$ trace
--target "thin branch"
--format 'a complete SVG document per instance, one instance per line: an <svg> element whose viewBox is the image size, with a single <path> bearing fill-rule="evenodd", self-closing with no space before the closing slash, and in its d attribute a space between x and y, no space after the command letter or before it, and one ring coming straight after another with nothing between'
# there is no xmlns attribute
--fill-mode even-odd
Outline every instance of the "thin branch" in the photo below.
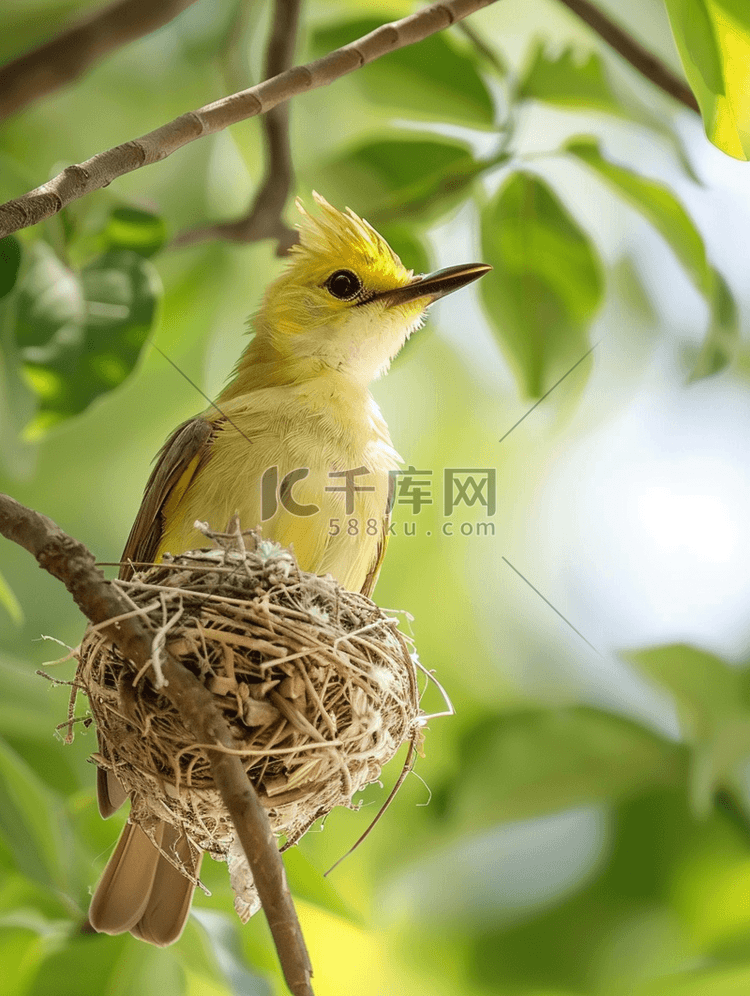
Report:
<svg viewBox="0 0 750 996"><path fill-rule="evenodd" d="M609 45L616 51L642 75L668 94L695 112L700 113L696 98L687 84L652 54L588 0L561 0L562 3L587 24Z"/></svg>
<svg viewBox="0 0 750 996"><path fill-rule="evenodd" d="M246 90L231 95L183 115L143 136L98 154L83 163L70 166L47 183L16 199L0 205L0 238L52 216L73 201L110 183L119 176L166 158L184 145L254 116L267 113L272 108L298 94L322 87L396 49L416 43L490 4L495 0L448 0L429 6L414 14L380 27L359 39L309 64L296 67Z"/></svg>
<svg viewBox="0 0 750 996"><path fill-rule="evenodd" d="M459 29L471 42L475 48L486 60L493 67L500 77L505 76L508 72L508 67L497 52L490 47L476 30L466 22L460 24Z"/></svg>
<svg viewBox="0 0 750 996"><path fill-rule="evenodd" d="M207 750L214 782L230 815L246 855L274 940L287 984L294 996L313 996L310 980L312 969L287 884L283 864L266 815L246 774L239 757L220 750ZM131 605L95 565L95 558L83 544L64 533L52 520L22 505L7 495L0 494L0 533L32 554L42 568L64 583L82 612L95 624L129 613ZM198 743L213 743L234 750L235 744L229 728L216 705L214 697L197 678L168 653L163 653L162 671L167 683L162 691L179 711L187 728ZM146 667L151 658L154 633L141 618L131 617L112 624L108 634L124 656L140 667Z"/></svg>
<svg viewBox="0 0 750 996"><path fill-rule="evenodd" d="M247 215L235 221L210 225L184 232L175 239L174 245L183 246L218 238L244 243L270 238L277 239L277 255L283 255L298 238L298 233L283 222L282 214L293 183L294 174L289 136L289 104L284 103L276 106L263 117L266 171L264 180ZM276 0L271 32L267 47L263 78L269 79L282 73L292 67L297 36L301 0Z"/></svg>
<svg viewBox="0 0 750 996"><path fill-rule="evenodd" d="M93 12L88 16L65 30L58 36L0 68L0 121L28 105L78 78L92 65L110 52L165 25L196 0L185 0L119 0L113 4Z"/></svg>

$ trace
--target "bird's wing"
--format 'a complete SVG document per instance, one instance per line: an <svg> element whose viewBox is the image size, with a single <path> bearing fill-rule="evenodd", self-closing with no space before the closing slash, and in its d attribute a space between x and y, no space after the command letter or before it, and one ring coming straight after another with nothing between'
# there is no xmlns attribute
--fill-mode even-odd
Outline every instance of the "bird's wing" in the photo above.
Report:
<svg viewBox="0 0 750 996"><path fill-rule="evenodd" d="M376 556L368 572L360 592L367 597L371 597L381 569L384 560L388 539L388 529L390 518L388 515L384 521L384 527L378 544Z"/></svg>
<svg viewBox="0 0 750 996"><path fill-rule="evenodd" d="M198 468L208 456L219 422L209 420L202 416L197 416L181 425L173 432L157 455L156 463L146 485L141 506L125 546L119 577L128 580L133 572L130 562L153 562L157 554L163 532L163 510L168 500L177 501L187 488Z"/></svg>
<svg viewBox="0 0 750 996"><path fill-rule="evenodd" d="M368 571L360 592L367 597L371 597L382 567L388 543L391 518L391 512L395 496L395 478L389 474L388 500L382 522L382 526L375 557Z"/></svg>
<svg viewBox="0 0 750 996"><path fill-rule="evenodd" d="M142 503L122 554L119 578L127 580L134 574L131 562L153 562L157 554L163 531L163 509L170 497L177 499L185 490L200 464L207 458L216 425L203 417L199 416L179 425L158 453L155 466L147 482ZM116 776L110 772L99 769L97 775L97 796L100 813L105 819L113 814L125 801L127 794Z"/></svg>

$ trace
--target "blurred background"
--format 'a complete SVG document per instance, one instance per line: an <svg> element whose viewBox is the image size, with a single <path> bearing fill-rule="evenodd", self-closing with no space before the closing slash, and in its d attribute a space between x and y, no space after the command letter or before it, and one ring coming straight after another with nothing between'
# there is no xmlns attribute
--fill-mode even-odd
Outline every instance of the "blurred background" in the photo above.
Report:
<svg viewBox="0 0 750 996"><path fill-rule="evenodd" d="M446 31L290 103L294 189L309 205L312 189L371 220L416 271L480 260L494 264L493 275L437 305L374 392L398 449L432 499L420 509L402 501L375 598L381 606L408 611L422 662L447 689L457 714L429 722L422 758L376 831L326 880L321 876L364 830L399 772L398 758L364 794L359 812L336 811L286 856L320 996L584 996L730 996L750 988L750 683L745 669L750 651L750 354L748 350L750 186L742 149L750 132L744 100L750 17L734 0L695 2L710 28L692 48L703 117L672 99L606 46L592 29L557 0L503 0ZM272 239L239 245L214 237L176 247L179 233L244 214L264 175L263 127L257 118L187 146L158 165L135 171L3 244L0 310L0 489L52 518L106 562L118 561L154 456L173 426L200 410L219 392L246 340L246 325L281 266ZM158 951L133 938L80 935L90 896L125 816L102 822L94 799L94 731L79 723L71 746L54 735L67 716L69 690L35 674L70 681L74 662L54 663L79 642L85 623L66 592L18 547L0 543L0 948L5 994L212 996L285 993L263 916L242 927L234 916L225 866L204 864L209 897L198 895L186 933L174 948ZM162 28L113 52L75 82L5 119L0 129L0 199L16 197L72 164L260 79L272 6L236 0L199 1ZM303 5L295 62L308 61L416 8L409 4L310 0ZM681 78L686 3L634 0L624 9L609 0L598 6ZM3 10L0 63L33 49L98 5L64 0L17 0ZM480 498L445 509L446 484L453 471L486 483ZM423 707L439 712L440 699L428 688ZM729 101L737 134L727 137Z"/></svg>

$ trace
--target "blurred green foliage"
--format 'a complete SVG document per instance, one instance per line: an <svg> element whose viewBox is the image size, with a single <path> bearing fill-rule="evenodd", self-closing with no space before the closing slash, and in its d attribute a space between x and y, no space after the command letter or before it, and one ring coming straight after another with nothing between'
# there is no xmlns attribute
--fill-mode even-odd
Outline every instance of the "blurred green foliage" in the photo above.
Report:
<svg viewBox="0 0 750 996"><path fill-rule="evenodd" d="M534 99L577 110L582 109L605 112L617 115L627 114L627 109L614 92L607 77L603 61L596 52L590 52L583 58L570 46L555 54L551 53L544 42L538 42L518 88L518 98L523 99Z"/></svg>
<svg viewBox="0 0 750 996"><path fill-rule="evenodd" d="M642 166L637 144L664 148L680 192L694 187L678 118L655 92L647 101L595 37L542 1L497 5L471 19L483 46L457 28L396 52L292 104L292 143L301 196L313 189L368 216L415 271L462 261L450 240L458 236L493 267L478 295L491 330L470 368L455 333L473 341L481 318L462 300L451 338L419 334L378 392L398 445L416 467L497 467L499 536L440 534L440 503L427 509L418 534L392 540L377 600L413 612L419 651L456 700L456 717L431 721L419 770L432 795L411 779L367 843L328 880L320 875L363 830L385 794L371 786L360 811L335 813L286 860L322 994L474 996L731 996L750 985L750 805L743 769L750 752L750 699L746 667L681 643L632 651L628 661L664 698L659 722L550 686L524 685L508 665L517 656L529 672L550 676L565 656L565 629L551 648L507 597L495 565L534 489L525 476L537 450L496 449L501 433L584 356L608 307L629 308L621 333L637 364L647 355L636 329L650 302L632 266L627 269L638 308L619 290L627 254L616 259L585 205L602 195L618 219L625 204L661 236L707 305L706 336L683 379L730 370L740 351L740 308L686 199ZM209 394L215 393L243 346L242 325L279 269L271 245L172 247L171 236L204 220L243 213L259 179L263 152L257 120L192 145L0 243L0 488L52 517L106 561L118 560L154 454L173 426L205 403L148 343L150 339ZM64 682L73 676L71 661L50 665L44 659L66 651L38 638L45 632L73 646L84 624L67 595L20 550L3 544L0 583L0 959L7 996L49 993L234 996L284 991L262 917L243 927L235 920L224 867L206 863L207 887L182 940L166 952L134 940L81 934L91 890L120 828L97 817L89 755L96 747L82 701L70 746L53 735L66 716L68 691L33 674L41 666ZM245 21L240 3L197 4L160 31L113 54L74 84L7 121L0 132L0 197L14 197L61 169L221 95L239 64L248 84L260 76L260 7ZM732 156L747 156L746 65L737 56L750 35L750 16L740 0L666 0L675 40L711 139ZM332 5L313 0L304 7L299 59L314 58L374 28L386 14L356 0ZM93 4L24 0L13 7L1 51L9 60ZM512 374L493 394L479 373L494 342ZM562 422L587 383L581 366L576 387L545 402ZM637 152L623 161L608 151L614 128L624 129ZM393 18L412 11L396 3Z"/></svg>
<svg viewBox="0 0 750 996"><path fill-rule="evenodd" d="M492 128L494 121L494 108L488 86L476 67L476 55L465 47L458 48L452 38L443 34L435 34L420 43L419 48L408 46L393 52L386 65L380 59L367 65L357 75L357 84L367 99L386 105L393 114L404 113L422 120L435 120L445 123ZM377 28L388 19L387 15L373 18L347 20L315 31L311 40L314 54L320 56L348 44Z"/></svg>
<svg viewBox="0 0 750 996"><path fill-rule="evenodd" d="M38 399L38 413L26 431L32 437L66 418L79 414L96 398L117 386L131 373L153 324L160 288L157 272L141 255L131 249L114 249L98 257L76 274L63 264L45 243L37 243L30 248L31 260L17 285L14 304L15 345L26 380Z"/></svg>
<svg viewBox="0 0 750 996"><path fill-rule="evenodd" d="M508 179L482 216L482 247L484 259L493 266L493 272L480 289L489 317L526 393L534 397L541 396L584 354L588 345L587 332L603 294L603 277L600 263L592 241L574 220L544 181L518 171Z"/></svg>
<svg viewBox="0 0 750 996"><path fill-rule="evenodd" d="M730 0L665 0L673 33L687 78L699 103L708 137L725 152L739 159L750 159L750 105L747 92L750 73L747 56L750 51L750 12L746 5Z"/></svg>

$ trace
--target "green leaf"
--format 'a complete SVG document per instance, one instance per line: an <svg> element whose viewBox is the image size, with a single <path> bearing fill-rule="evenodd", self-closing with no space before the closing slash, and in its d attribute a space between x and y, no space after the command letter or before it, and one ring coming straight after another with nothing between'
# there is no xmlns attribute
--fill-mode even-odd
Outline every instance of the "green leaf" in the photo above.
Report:
<svg viewBox="0 0 750 996"><path fill-rule="evenodd" d="M71 844L69 831L63 819L62 811L56 799L37 778L35 774L7 744L0 740L0 837L13 855L15 865L28 877L52 889L60 888L65 882Z"/></svg>
<svg viewBox="0 0 750 996"><path fill-rule="evenodd" d="M153 323L160 290L159 279L152 265L137 253L127 249L111 250L90 264L78 275L66 268L47 245L36 244L36 256L18 287L16 342L28 381L39 399L39 412L26 433L33 436L64 419L82 412L94 399L118 386L133 370Z"/></svg>
<svg viewBox="0 0 750 996"><path fill-rule="evenodd" d="M409 136L371 141L347 150L329 162L325 169L327 182L332 181L345 199L355 197L358 210L365 211L397 193L424 182L425 178L442 176L474 163L474 158L466 143L434 137L426 138Z"/></svg>
<svg viewBox="0 0 750 996"><path fill-rule="evenodd" d="M640 270L636 267L633 257L628 254L619 259L612 269L612 276L618 291L629 308L642 325L654 327L658 324L658 315L649 293L644 285Z"/></svg>
<svg viewBox="0 0 750 996"><path fill-rule="evenodd" d="M710 323L707 335L691 376L691 380L716 373L725 367L735 356L739 345L739 330L737 310L731 291L725 280L708 262L702 237L687 212L673 193L660 183L643 177L622 166L612 163L602 155L597 140L589 137L575 137L565 145L566 151L595 171L599 177L649 221L668 243L698 290L706 298L710 311Z"/></svg>
<svg viewBox="0 0 750 996"><path fill-rule="evenodd" d="M631 653L626 656L643 672L671 693L677 704L684 736L692 745L690 788L693 805L699 814L705 815L718 787L734 789L738 764L750 756L750 704L748 698L746 673L730 666L714 655L688 645L674 644Z"/></svg>
<svg viewBox="0 0 750 996"><path fill-rule="evenodd" d="M483 825L527 819L597 801L622 799L650 786L680 784L687 770L684 750L631 721L593 708L580 707L556 710L532 709L498 715L472 731L462 750L461 766L466 775L462 780L458 804L464 823L476 827L478 813Z"/></svg>
<svg viewBox="0 0 750 996"><path fill-rule="evenodd" d="M2 606L16 625L20 626L23 622L24 616L21 606L10 587L0 571L0 606Z"/></svg>
<svg viewBox="0 0 750 996"><path fill-rule="evenodd" d="M711 140L729 155L746 160L750 159L750 7L742 0L714 0L711 9L722 55L726 96L717 98L715 131L710 136Z"/></svg>
<svg viewBox="0 0 750 996"><path fill-rule="evenodd" d="M544 43L538 43L535 48L531 60L520 84L518 94L521 99L531 98L571 109L590 109L619 115L628 114L612 91L605 72L603 61L597 53L591 52L584 55L577 55L574 46L568 46L557 55L548 54Z"/></svg>
<svg viewBox="0 0 750 996"><path fill-rule="evenodd" d="M326 182L335 190L338 201L355 205L358 212L367 217L379 228L413 218L415 223L425 225L432 222L465 198L467 188L479 174L497 164L498 158L485 161L477 160L466 144L448 139L409 137L368 142L346 151L325 166Z"/></svg>
<svg viewBox="0 0 750 996"><path fill-rule="evenodd" d="M85 309L80 284L74 273L65 267L48 244L39 242L32 247L33 256L28 269L17 288L17 310L15 339L17 347L22 350L32 347L45 345L56 335L61 334L63 339L70 336L79 336Z"/></svg>
<svg viewBox="0 0 750 996"><path fill-rule="evenodd" d="M160 216L144 210L127 206L123 206L112 210L102 234L103 246L108 249L129 249L145 257L152 256L164 245L167 235L165 222Z"/></svg>
<svg viewBox="0 0 750 996"><path fill-rule="evenodd" d="M665 0L672 29L687 78L699 104L707 137L728 155L745 160L750 159L750 20L747 3L741 0Z"/></svg>
<svg viewBox="0 0 750 996"><path fill-rule="evenodd" d="M736 711L741 704L742 686L742 673L737 669L731 669L720 657L686 644L672 644L629 653L625 656L647 675L670 692L675 698L684 714L690 718L692 724L703 730L706 721L715 719Z"/></svg>
<svg viewBox="0 0 750 996"><path fill-rule="evenodd" d="M627 94L619 95L611 86L604 62L597 52L580 54L572 44L556 55L547 52L541 42L535 48L519 90L520 98L530 98L570 110L590 110L620 116L656 131L657 135L669 145L678 163L694 183L701 184L684 149L682 139L653 108L628 98Z"/></svg>
<svg viewBox="0 0 750 996"><path fill-rule="evenodd" d="M730 289L719 272L713 269L714 287L710 303L711 313L710 326L690 377L691 381L716 374L733 362L738 354L740 343L740 330L738 310Z"/></svg>
<svg viewBox="0 0 750 996"><path fill-rule="evenodd" d="M750 8L745 0L712 0L712 6L721 8L738 23L738 25L750 31Z"/></svg>
<svg viewBox="0 0 750 996"><path fill-rule="evenodd" d="M6 296L14 287L20 266L21 260L21 246L17 238L11 235L0 240L0 299Z"/></svg>
<svg viewBox="0 0 750 996"><path fill-rule="evenodd" d="M477 68L473 54L458 47L443 33L433 35L415 44L396 50L358 70L354 77L355 83L361 87L367 99L388 107L391 113L402 111L426 119L470 125L491 126L494 120L494 108L492 98ZM312 43L316 55L322 55L348 44L379 27L385 22L381 19L365 18L323 28L314 33Z"/></svg>
<svg viewBox="0 0 750 996"><path fill-rule="evenodd" d="M665 0L672 30L685 70L689 80L697 74L705 88L715 95L725 94L722 61L712 20L707 8L706 0Z"/></svg>
<svg viewBox="0 0 750 996"><path fill-rule="evenodd" d="M539 396L580 359L588 347L587 329L602 299L603 281L601 265L593 243L546 184L538 178L517 172L504 185L482 214L482 258L494 268L481 282L480 291L489 319L523 390L531 396Z"/></svg>
<svg viewBox="0 0 750 996"><path fill-rule="evenodd" d="M660 183L641 176L622 166L613 163L602 155L597 140L591 137L579 136L569 140L565 146L565 150L592 169L611 187L649 221L668 243L700 292L704 294L711 290L712 283L703 240L692 220L674 194Z"/></svg>

